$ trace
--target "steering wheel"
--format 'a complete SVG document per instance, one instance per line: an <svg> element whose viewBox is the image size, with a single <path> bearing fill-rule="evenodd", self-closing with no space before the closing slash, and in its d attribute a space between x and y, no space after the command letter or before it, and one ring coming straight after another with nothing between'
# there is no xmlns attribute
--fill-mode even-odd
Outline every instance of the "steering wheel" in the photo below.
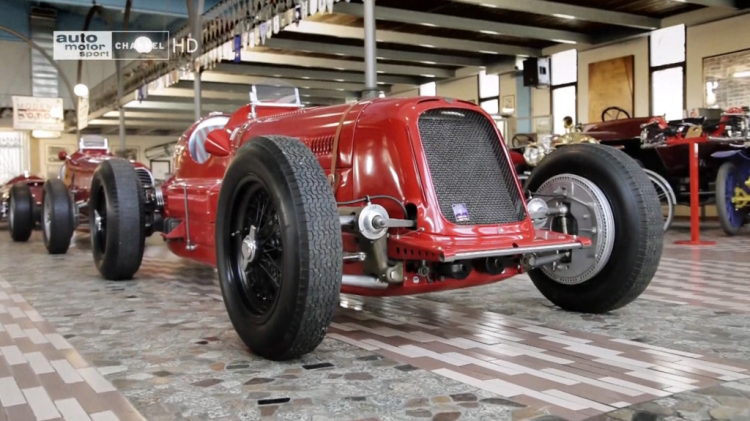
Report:
<svg viewBox="0 0 750 421"><path fill-rule="evenodd" d="M517 134L511 139L510 146L509 144L511 150L517 150L525 148L528 144L536 142L532 136L525 134Z"/></svg>
<svg viewBox="0 0 750 421"><path fill-rule="evenodd" d="M629 112L620 107L613 106L605 109L602 113L601 117L602 121L609 121L618 120L622 118L627 119L631 118Z"/></svg>

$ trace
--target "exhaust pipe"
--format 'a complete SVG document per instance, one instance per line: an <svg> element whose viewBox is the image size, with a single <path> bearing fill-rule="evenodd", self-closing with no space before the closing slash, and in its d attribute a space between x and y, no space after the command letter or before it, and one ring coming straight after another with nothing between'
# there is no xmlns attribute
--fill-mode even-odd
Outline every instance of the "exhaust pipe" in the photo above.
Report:
<svg viewBox="0 0 750 421"><path fill-rule="evenodd" d="M726 137L718 137L710 136L709 135L708 140L712 142L745 142L750 141L750 138L742 136Z"/></svg>
<svg viewBox="0 0 750 421"><path fill-rule="evenodd" d="M364 288L371 289L385 289L389 286L387 283L379 281L377 278L369 276L359 275L343 275L342 280L342 285L347 286Z"/></svg>

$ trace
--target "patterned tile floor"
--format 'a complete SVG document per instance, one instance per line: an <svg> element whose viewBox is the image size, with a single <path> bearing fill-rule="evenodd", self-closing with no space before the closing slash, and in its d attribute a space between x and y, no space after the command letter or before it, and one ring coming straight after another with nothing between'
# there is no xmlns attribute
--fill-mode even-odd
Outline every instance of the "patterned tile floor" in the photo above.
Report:
<svg viewBox="0 0 750 421"><path fill-rule="evenodd" d="M379 299L345 296L326 340L317 351L298 361L271 364L246 352L228 322L215 281L215 270L172 257L158 241L153 241L136 281L118 283L101 281L91 263L85 237L77 241L67 256L46 256L38 233L26 244L11 244L6 233L0 235L0 420L49 419L84 420L135 419L164 420L245 419L358 420L426 419L441 420L521 420L549 414L571 420L731 419L750 420L750 259L750 237L725 238L713 229L703 234L721 241L717 247L688 248L672 246L673 240L687 237L687 230L677 228L668 235L665 254L655 280L639 301L607 315L581 315L560 311L543 299L526 277L480 288L419 296Z"/></svg>

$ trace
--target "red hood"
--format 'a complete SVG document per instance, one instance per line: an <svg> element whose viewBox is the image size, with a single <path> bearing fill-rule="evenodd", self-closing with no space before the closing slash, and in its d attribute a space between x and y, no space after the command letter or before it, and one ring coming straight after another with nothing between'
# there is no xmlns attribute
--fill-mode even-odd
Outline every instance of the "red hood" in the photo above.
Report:
<svg viewBox="0 0 750 421"><path fill-rule="evenodd" d="M43 184L44 180L43 178L33 175L28 175L25 174L14 177L4 184L8 186L15 184L19 182L28 182L26 183L42 182Z"/></svg>
<svg viewBox="0 0 750 421"><path fill-rule="evenodd" d="M648 123L652 117L635 118L585 124L582 131L600 141L629 139L639 137L641 132L641 125Z"/></svg>

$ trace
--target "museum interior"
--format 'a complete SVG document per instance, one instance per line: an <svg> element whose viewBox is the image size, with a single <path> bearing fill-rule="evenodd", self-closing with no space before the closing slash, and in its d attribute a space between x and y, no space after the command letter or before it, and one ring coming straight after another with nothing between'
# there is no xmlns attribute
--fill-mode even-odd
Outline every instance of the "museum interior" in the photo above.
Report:
<svg viewBox="0 0 750 421"><path fill-rule="evenodd" d="M750 421L750 241L750 63L750 0L0 0L0 421L218 421L241 420L358 421L580 421Z"/></svg>

